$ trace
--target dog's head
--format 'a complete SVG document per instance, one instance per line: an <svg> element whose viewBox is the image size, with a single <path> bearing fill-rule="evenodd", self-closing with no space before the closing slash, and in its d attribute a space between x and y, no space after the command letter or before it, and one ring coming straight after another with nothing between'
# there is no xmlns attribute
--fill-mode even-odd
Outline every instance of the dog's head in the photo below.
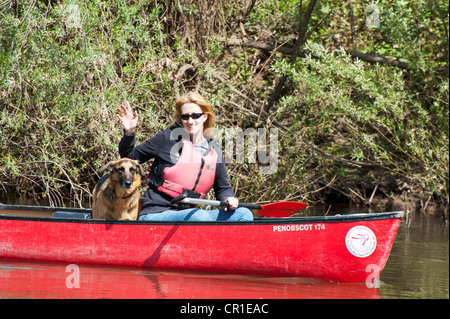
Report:
<svg viewBox="0 0 450 319"><path fill-rule="evenodd" d="M116 161L112 161L108 163L99 170L99 175L106 171L110 172L110 180L115 183L117 183L119 187L125 190L133 190L141 185L141 177L145 177L145 173L142 167L138 161L125 158Z"/></svg>

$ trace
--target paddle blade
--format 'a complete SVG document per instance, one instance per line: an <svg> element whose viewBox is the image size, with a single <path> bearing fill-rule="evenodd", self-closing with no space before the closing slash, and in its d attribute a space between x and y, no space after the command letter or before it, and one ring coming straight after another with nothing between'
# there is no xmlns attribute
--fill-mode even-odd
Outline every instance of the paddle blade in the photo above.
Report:
<svg viewBox="0 0 450 319"><path fill-rule="evenodd" d="M297 213L303 209L308 206L308 204L301 202L284 201L282 202L270 203L265 205L261 205L262 209L257 211L261 216L280 217L288 217Z"/></svg>

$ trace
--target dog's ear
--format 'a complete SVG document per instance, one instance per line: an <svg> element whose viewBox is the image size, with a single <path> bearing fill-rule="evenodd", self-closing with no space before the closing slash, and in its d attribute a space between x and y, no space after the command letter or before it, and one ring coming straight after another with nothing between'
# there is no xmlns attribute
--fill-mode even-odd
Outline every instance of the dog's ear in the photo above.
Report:
<svg viewBox="0 0 450 319"><path fill-rule="evenodd" d="M143 177L147 176L146 175L144 170L142 166L143 165L140 165L138 161L135 160L136 168L139 174Z"/></svg>
<svg viewBox="0 0 450 319"><path fill-rule="evenodd" d="M112 162L112 161L108 163L101 168L98 172L99 175L104 173L106 171L111 171L114 166L115 166L115 162Z"/></svg>

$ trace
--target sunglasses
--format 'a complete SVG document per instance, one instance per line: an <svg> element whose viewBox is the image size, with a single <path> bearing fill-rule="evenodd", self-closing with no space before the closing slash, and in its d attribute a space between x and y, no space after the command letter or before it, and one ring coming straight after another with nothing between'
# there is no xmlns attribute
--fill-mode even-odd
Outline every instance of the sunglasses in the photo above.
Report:
<svg viewBox="0 0 450 319"><path fill-rule="evenodd" d="M184 114L180 115L181 119L186 121L190 119L188 118L192 118L194 120L198 119L205 113L194 113L192 114Z"/></svg>

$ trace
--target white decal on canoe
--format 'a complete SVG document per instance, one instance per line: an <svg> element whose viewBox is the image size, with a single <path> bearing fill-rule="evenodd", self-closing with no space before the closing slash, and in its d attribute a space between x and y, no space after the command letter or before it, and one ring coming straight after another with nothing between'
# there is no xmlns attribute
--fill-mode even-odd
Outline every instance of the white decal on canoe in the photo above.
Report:
<svg viewBox="0 0 450 319"><path fill-rule="evenodd" d="M281 232L298 231L302 231L321 230L325 230L325 224L321 224L317 223L319 224L303 224L283 225L274 225L273 228L273 232Z"/></svg>
<svg viewBox="0 0 450 319"><path fill-rule="evenodd" d="M350 253L357 257L363 258L369 256L373 253L375 249L377 244L377 240L375 235L371 229L365 226L355 226L348 231L346 236L345 241L346 246Z"/></svg>

